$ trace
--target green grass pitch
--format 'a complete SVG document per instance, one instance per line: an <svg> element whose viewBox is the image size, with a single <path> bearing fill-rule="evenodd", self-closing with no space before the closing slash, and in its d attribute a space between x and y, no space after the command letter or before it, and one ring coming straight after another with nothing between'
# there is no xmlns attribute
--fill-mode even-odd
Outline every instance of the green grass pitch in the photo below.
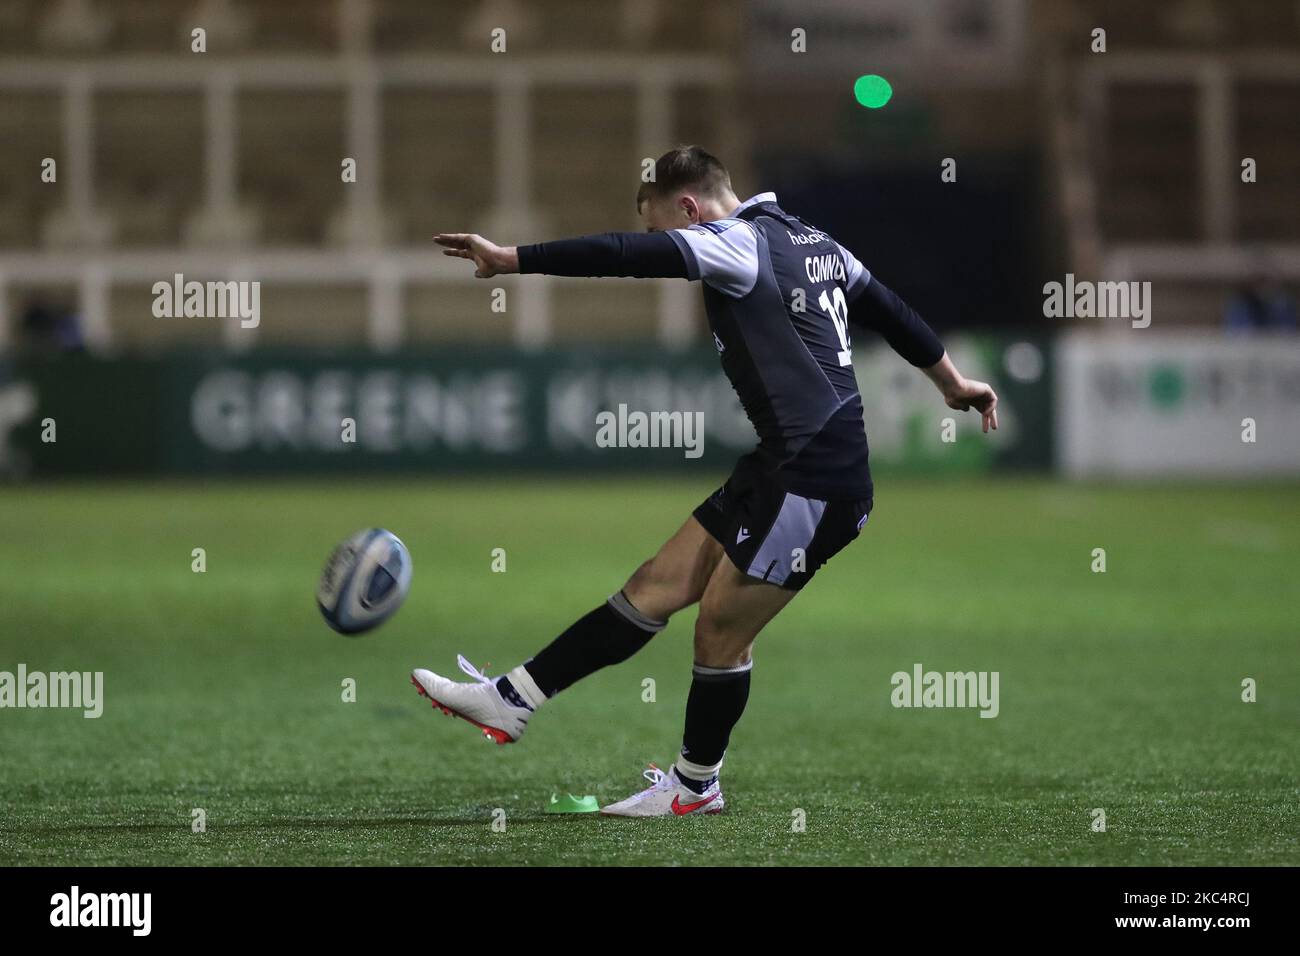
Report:
<svg viewBox="0 0 1300 956"><path fill-rule="evenodd" d="M690 672L693 612L684 612L637 657L575 686L541 711L521 744L500 748L431 709L407 682L413 665L454 673L457 651L500 674L614 590L711 488L708 480L118 484L7 488L0 497L0 669L104 671L104 716L94 721L72 710L0 710L0 864L1300 864L1300 660L1295 581L1300 555L1296 486L1073 486L1037 480L881 481L869 526L758 639L750 707L734 736L723 778L729 809L721 817L639 821L543 816L541 807L555 789L619 799L638 787L647 760L667 766L678 749ZM353 530L374 524L398 531L413 552L416 576L408 604L379 631L353 640L327 630L312 603L316 578L329 548ZM927 669L1000 672L1000 714L892 708L890 676L921 662ZM1092 549L1106 549L1107 572L1091 573ZM507 572L491 572L492 548L506 549ZM194 547L206 548L207 572L191 572ZM1258 702L1242 702L1242 680L1257 680ZM192 809L206 810L206 833L191 832ZM357 701L342 701L343 679L356 680ZM643 679L656 680L656 701L642 701ZM1093 809L1105 810L1106 832L1093 832ZM491 828L495 809L505 810L505 832ZM806 831L792 831L796 809L806 814Z"/></svg>

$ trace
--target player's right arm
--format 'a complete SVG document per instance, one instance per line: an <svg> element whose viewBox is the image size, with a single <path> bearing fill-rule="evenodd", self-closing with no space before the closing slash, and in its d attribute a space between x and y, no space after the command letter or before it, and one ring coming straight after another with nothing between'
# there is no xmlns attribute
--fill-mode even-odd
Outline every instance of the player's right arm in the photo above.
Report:
<svg viewBox="0 0 1300 956"><path fill-rule="evenodd" d="M993 389L986 383L964 378L945 351L941 359L931 367L924 369L925 373L942 393L946 403L950 408L963 411L973 408L981 414L983 432L998 428L997 410L998 399Z"/></svg>
<svg viewBox="0 0 1300 956"><path fill-rule="evenodd" d="M976 409L981 415L983 432L997 429L997 396L988 384L963 377L931 328L910 306L865 269L852 253L840 246L840 251L846 266L846 299L851 306L850 319L881 334L895 351L925 373L941 392L947 405L956 410Z"/></svg>

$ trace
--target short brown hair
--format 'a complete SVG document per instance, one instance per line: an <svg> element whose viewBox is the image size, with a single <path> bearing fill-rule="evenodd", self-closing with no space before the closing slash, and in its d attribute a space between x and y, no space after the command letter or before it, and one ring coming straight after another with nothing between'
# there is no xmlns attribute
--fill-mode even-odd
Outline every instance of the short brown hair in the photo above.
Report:
<svg viewBox="0 0 1300 956"><path fill-rule="evenodd" d="M637 193L637 210L647 199L669 197L682 189L696 189L707 195L717 195L724 189L731 190L730 174L720 160L697 145L684 145L677 147L662 155L655 163L653 180L641 183Z"/></svg>

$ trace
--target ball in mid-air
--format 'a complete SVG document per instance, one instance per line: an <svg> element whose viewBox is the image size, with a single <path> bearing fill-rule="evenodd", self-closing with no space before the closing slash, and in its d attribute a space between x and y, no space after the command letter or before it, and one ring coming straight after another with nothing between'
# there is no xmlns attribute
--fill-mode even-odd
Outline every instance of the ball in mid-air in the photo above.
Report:
<svg viewBox="0 0 1300 956"><path fill-rule="evenodd" d="M358 532L340 544L331 554L322 573L317 592L318 607L329 626L343 634L358 635L375 627L395 613L408 593L412 575L412 562L406 547L397 536L384 529L373 528Z"/></svg>

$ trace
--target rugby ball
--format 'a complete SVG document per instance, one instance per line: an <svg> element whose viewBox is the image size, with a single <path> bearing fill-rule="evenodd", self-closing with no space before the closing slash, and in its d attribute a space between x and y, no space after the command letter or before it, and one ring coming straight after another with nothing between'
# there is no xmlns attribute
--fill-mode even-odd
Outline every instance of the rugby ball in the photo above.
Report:
<svg viewBox="0 0 1300 956"><path fill-rule="evenodd" d="M346 635L358 635L377 626L394 614L403 602L409 590L412 574L412 565L409 553L399 538L387 530L373 528L358 532L340 544L331 554L322 573L317 592L317 603L322 615L331 628Z"/></svg>

